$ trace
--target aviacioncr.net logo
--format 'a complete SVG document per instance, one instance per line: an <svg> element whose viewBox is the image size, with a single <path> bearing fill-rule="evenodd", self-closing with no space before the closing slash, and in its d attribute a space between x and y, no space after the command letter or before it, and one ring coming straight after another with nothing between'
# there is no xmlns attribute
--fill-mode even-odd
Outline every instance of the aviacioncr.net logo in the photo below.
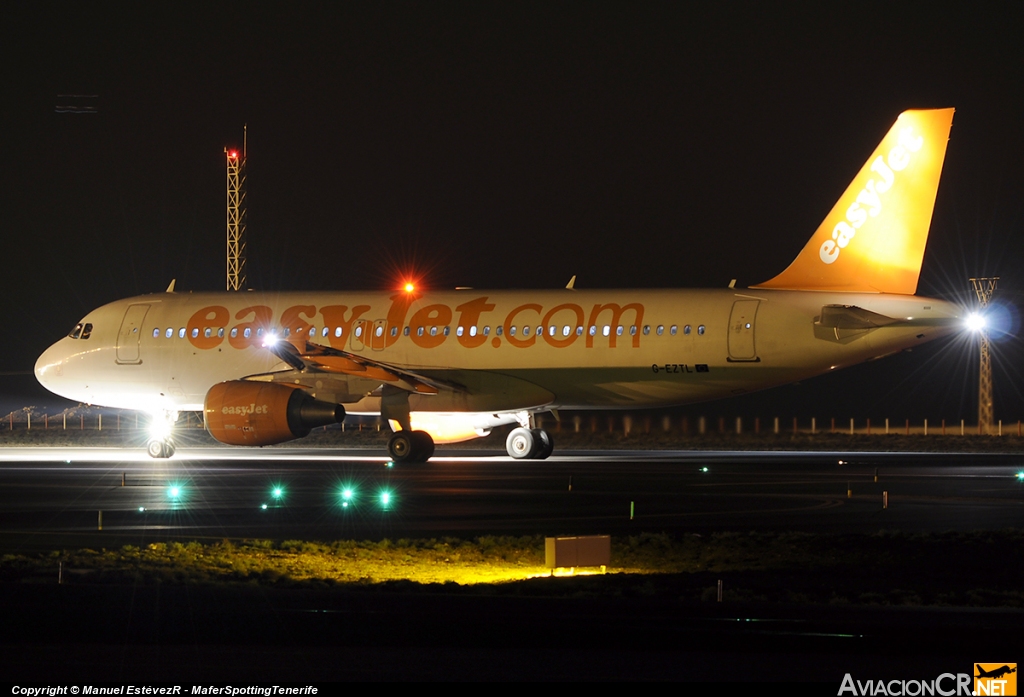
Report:
<svg viewBox="0 0 1024 697"><path fill-rule="evenodd" d="M948 697L957 696L972 697L973 693L971 682L972 676L966 673L944 673L931 680L912 679L908 680L895 679L891 680L856 680L848 672L844 677L837 696L850 695L857 697L918 697L922 695Z"/></svg>

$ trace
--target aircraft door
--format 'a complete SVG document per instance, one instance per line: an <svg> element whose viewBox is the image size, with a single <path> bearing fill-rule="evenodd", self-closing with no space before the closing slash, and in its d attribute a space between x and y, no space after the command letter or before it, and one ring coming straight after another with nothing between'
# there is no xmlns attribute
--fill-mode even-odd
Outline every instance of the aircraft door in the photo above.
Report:
<svg viewBox="0 0 1024 697"><path fill-rule="evenodd" d="M150 304L133 304L128 307L119 330L115 350L117 364L138 364L142 362L140 356L140 344L143 320L150 308Z"/></svg>
<svg viewBox="0 0 1024 697"><path fill-rule="evenodd" d="M755 320L760 300L736 300L730 314L728 341L729 361L760 361L756 354L755 339Z"/></svg>
<svg viewBox="0 0 1024 697"><path fill-rule="evenodd" d="M378 351L384 350L387 336L387 319L377 319L373 324L372 333L370 342L371 350Z"/></svg>
<svg viewBox="0 0 1024 697"><path fill-rule="evenodd" d="M352 332L352 337L350 343L351 350L356 351L361 351L366 347L371 345L371 340L370 335L373 330L373 322L366 320L360 320L355 322Z"/></svg>

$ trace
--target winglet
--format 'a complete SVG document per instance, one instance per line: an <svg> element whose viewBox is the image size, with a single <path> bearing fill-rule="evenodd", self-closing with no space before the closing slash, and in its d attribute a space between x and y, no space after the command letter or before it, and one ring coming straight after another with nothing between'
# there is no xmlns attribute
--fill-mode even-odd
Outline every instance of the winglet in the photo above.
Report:
<svg viewBox="0 0 1024 697"><path fill-rule="evenodd" d="M573 275L566 286L566 289L573 290L574 290L574 286L576 278L576 275Z"/></svg>
<svg viewBox="0 0 1024 697"><path fill-rule="evenodd" d="M902 113L798 256L784 272L754 288L915 294L917 286L954 110L955 109L911 110Z"/></svg>
<svg viewBox="0 0 1024 697"><path fill-rule="evenodd" d="M176 279L172 279L165 292L168 293L173 293L176 281Z"/></svg>

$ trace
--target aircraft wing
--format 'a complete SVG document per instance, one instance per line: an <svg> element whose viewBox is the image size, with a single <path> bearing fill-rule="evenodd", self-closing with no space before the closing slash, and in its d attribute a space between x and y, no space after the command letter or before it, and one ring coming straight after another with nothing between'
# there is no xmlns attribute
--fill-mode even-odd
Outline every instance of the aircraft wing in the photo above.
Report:
<svg viewBox="0 0 1024 697"><path fill-rule="evenodd" d="M341 374L378 381L418 394L437 394L440 388L465 393L466 387L451 381L441 380L381 361L370 359L365 356L299 339L295 341L279 341L265 347L298 373L318 373Z"/></svg>

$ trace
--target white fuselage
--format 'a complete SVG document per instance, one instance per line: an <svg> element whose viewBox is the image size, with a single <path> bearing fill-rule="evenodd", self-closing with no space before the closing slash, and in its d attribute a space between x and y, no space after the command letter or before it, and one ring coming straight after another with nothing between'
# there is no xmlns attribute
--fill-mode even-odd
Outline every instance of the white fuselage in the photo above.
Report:
<svg viewBox="0 0 1024 697"><path fill-rule="evenodd" d="M110 303L88 314L81 323L91 326L88 338L62 338L39 357L35 373L45 388L70 399L97 405L154 412L201 410L207 391L218 382L287 372L290 368L263 345L269 334L343 350L378 365L398 367L453 386L433 394L411 394L413 412L505 413L551 409L633 408L671 405L714 399L792 382L909 348L957 331L961 308L945 301L905 295L798 291L718 289L710 290L612 290L397 292L167 293L141 296ZM345 404L350 414L379 412L379 378L312 372L294 379L317 398ZM888 326L842 329L816 324L824 306L854 306L893 320Z"/></svg>

